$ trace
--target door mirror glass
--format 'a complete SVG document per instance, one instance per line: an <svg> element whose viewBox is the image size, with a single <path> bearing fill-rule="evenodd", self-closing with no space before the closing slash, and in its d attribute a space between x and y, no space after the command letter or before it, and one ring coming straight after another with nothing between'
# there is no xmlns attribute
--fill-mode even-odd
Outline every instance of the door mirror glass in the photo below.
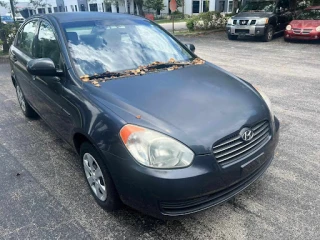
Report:
<svg viewBox="0 0 320 240"><path fill-rule="evenodd" d="M185 45L191 52L195 52L195 46L192 44L185 44Z"/></svg>
<svg viewBox="0 0 320 240"><path fill-rule="evenodd" d="M38 58L40 59L36 59L30 60L27 64L27 70L31 75L40 76L57 76L61 75L62 72L56 70L55 64L54 63L51 59L47 58Z"/></svg>

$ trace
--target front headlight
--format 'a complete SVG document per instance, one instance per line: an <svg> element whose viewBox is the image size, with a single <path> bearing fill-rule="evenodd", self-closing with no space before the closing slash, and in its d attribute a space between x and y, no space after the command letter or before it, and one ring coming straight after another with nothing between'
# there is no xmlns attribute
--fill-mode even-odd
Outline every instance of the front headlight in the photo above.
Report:
<svg viewBox="0 0 320 240"><path fill-rule="evenodd" d="M292 26L291 25L287 25L286 28L286 30L290 31L292 28Z"/></svg>
<svg viewBox="0 0 320 240"><path fill-rule="evenodd" d="M316 29L317 32L320 32L320 27L319 25Z"/></svg>
<svg viewBox="0 0 320 240"><path fill-rule="evenodd" d="M194 153L187 147L181 143L174 139L170 137L155 131L145 128L139 126L128 124L123 127L120 132L120 136L125 145L133 157L140 163L148 167L159 168L176 168L189 166L191 164L194 157Z"/></svg>
<svg viewBox="0 0 320 240"><path fill-rule="evenodd" d="M256 24L259 25L269 24L268 23L268 18L260 18L256 20Z"/></svg>
<svg viewBox="0 0 320 240"><path fill-rule="evenodd" d="M274 121L274 114L271 102L268 96L263 92L256 87L254 87L259 93L265 102L269 109L270 113L272 122Z"/></svg>
<svg viewBox="0 0 320 240"><path fill-rule="evenodd" d="M233 23L233 19L229 18L227 23L228 25L232 25Z"/></svg>

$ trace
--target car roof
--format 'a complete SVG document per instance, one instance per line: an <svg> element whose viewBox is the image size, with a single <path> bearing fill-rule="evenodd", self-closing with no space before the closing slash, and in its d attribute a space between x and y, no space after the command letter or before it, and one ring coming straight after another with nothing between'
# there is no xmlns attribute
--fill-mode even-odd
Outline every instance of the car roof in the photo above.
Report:
<svg viewBox="0 0 320 240"><path fill-rule="evenodd" d="M320 6L311 6L305 9L306 10L320 10Z"/></svg>
<svg viewBox="0 0 320 240"><path fill-rule="evenodd" d="M41 15L41 17L47 18L50 19L54 18L55 19L60 23L69 22L83 21L96 20L117 19L143 19L140 17L128 14L115 13L97 12L61 12L59 13L54 13Z"/></svg>

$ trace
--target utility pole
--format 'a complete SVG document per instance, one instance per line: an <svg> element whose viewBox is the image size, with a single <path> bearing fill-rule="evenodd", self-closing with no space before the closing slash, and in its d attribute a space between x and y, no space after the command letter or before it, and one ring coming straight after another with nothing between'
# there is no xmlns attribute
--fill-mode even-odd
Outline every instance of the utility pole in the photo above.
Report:
<svg viewBox="0 0 320 240"><path fill-rule="evenodd" d="M13 20L15 21L15 9L13 1L15 0L10 0L10 4L12 16Z"/></svg>

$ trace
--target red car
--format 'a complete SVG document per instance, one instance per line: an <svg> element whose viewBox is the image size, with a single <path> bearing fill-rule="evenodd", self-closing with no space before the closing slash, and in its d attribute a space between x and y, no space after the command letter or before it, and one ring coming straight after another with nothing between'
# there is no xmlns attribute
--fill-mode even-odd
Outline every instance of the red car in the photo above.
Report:
<svg viewBox="0 0 320 240"><path fill-rule="evenodd" d="M295 20L291 21L286 27L285 34L284 33L285 40L297 39L306 40L316 40L320 39L320 6L313 6L307 8L300 13Z"/></svg>

